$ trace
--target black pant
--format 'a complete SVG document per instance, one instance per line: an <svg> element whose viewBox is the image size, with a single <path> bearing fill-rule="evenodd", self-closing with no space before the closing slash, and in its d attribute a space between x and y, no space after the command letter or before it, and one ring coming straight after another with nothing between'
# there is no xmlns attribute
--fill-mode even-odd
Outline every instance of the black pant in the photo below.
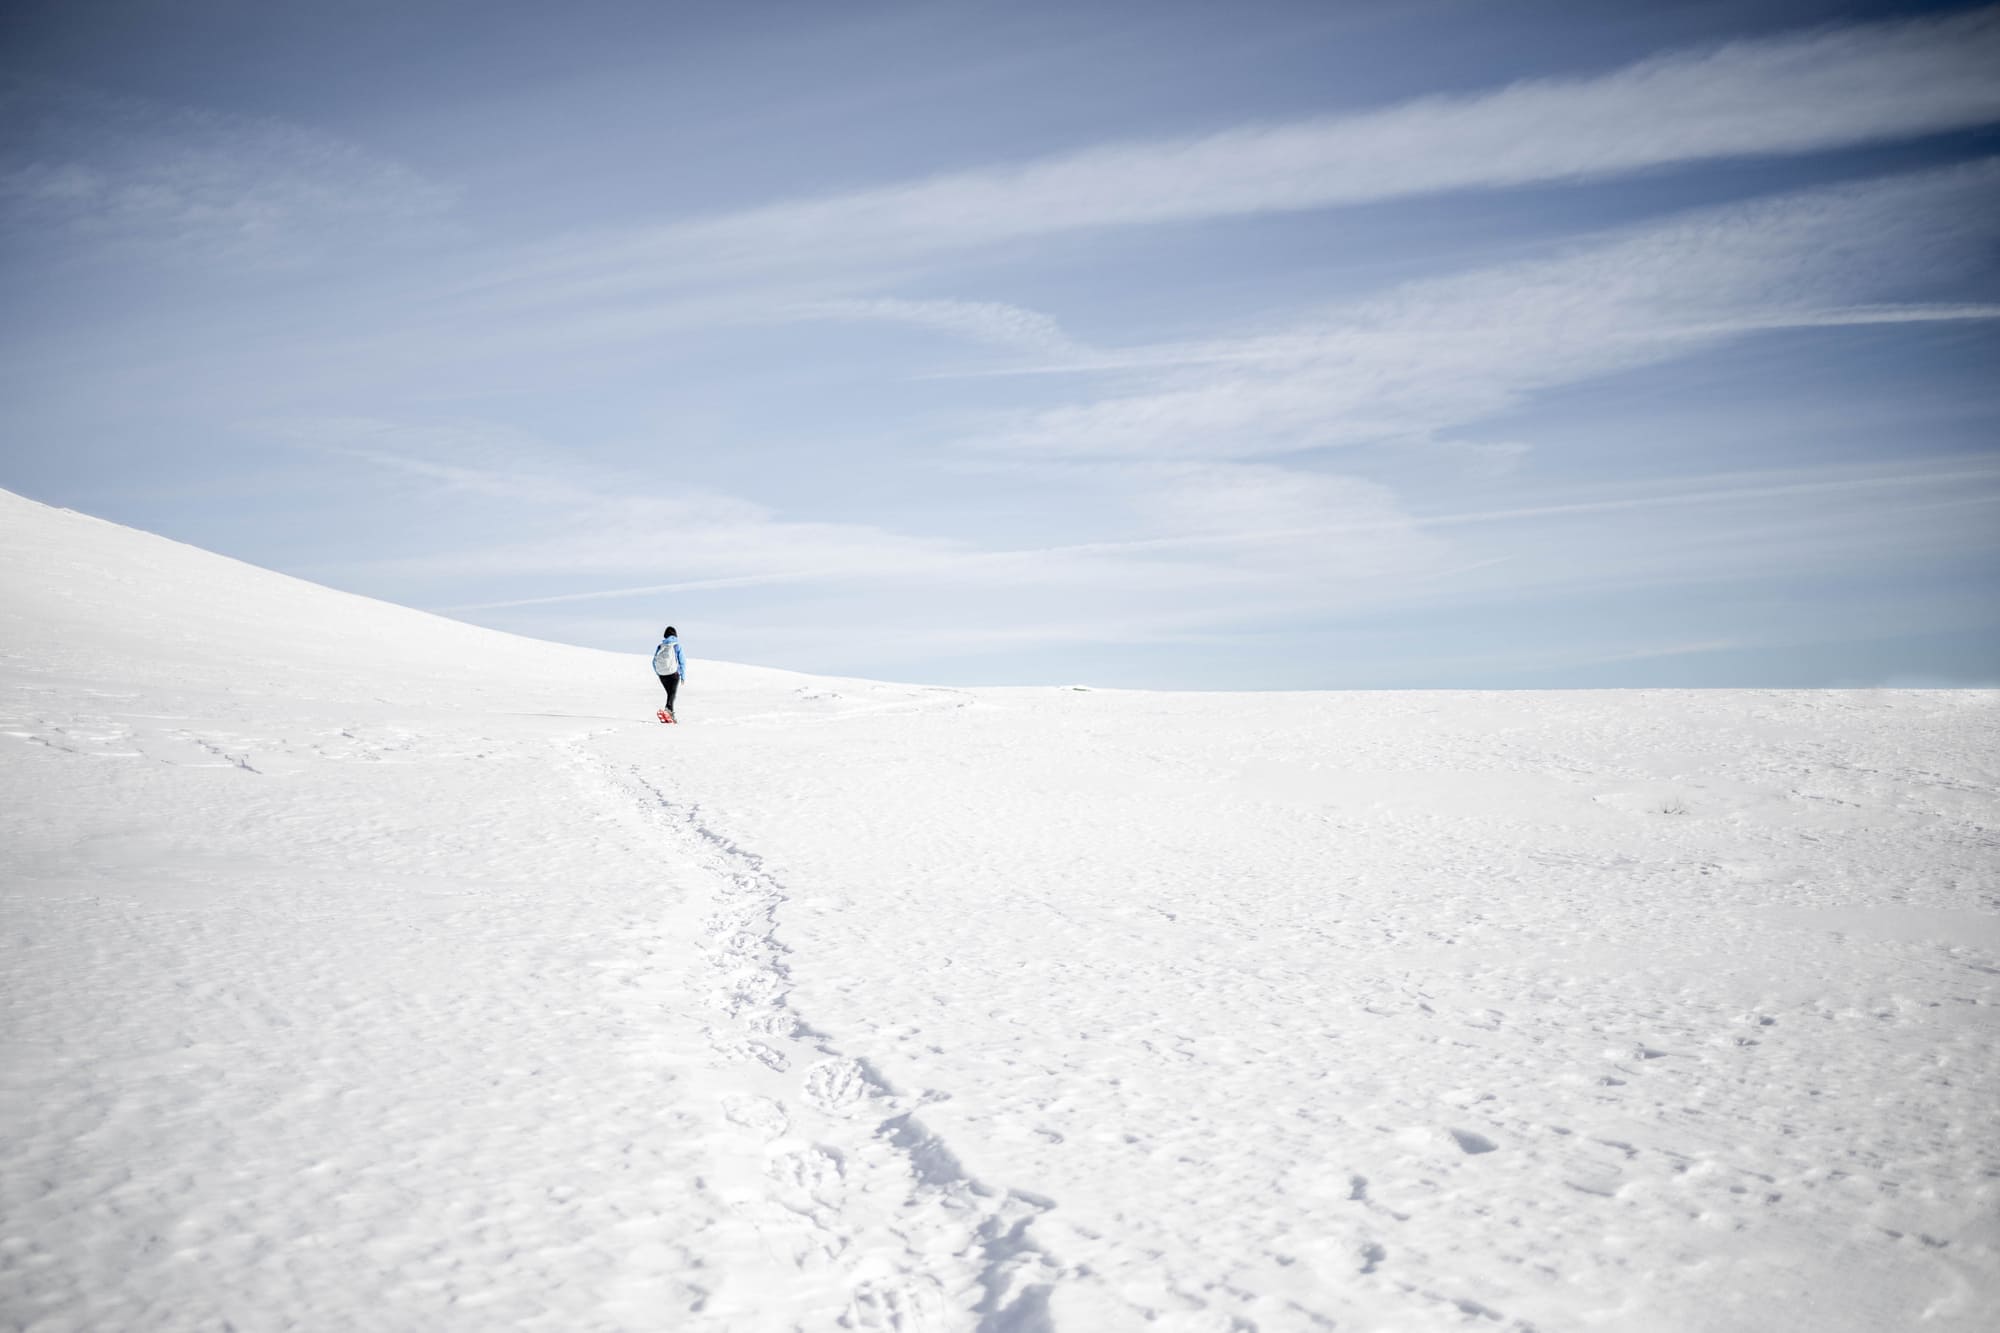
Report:
<svg viewBox="0 0 2000 1333"><path fill-rule="evenodd" d="M669 713L673 712L675 701L680 680L680 676L677 672L663 675L659 677L666 694L666 709Z"/></svg>

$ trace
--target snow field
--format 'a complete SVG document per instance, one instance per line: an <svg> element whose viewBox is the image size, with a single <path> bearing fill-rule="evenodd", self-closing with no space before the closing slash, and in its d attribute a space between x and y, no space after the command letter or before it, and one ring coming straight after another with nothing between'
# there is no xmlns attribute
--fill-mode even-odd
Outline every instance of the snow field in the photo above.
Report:
<svg viewBox="0 0 2000 1333"><path fill-rule="evenodd" d="M1363 1327L1871 1328L1916 1319L1972 1328L1993 1288L1993 1050L1992 697L1952 693L1448 695L1213 697L984 691L820 732L785 731L785 783L765 782L739 741L684 752L697 783L802 893L783 914L796 953L846 965L797 974L796 1003L903 1082L949 1095L924 1113L981 1178L1025 1185L1058 1204L1030 1232L1086 1279L1055 1288L1055 1326L1310 1327L1322 1318Z"/></svg>
<svg viewBox="0 0 2000 1333"><path fill-rule="evenodd" d="M658 727L644 625L629 658L522 641L342 595L0 493L0 1117L0 1324L37 1329L1530 1329L1976 1329L2000 1296L2000 1151L1994 1133L2000 909L1994 846L2000 697L1988 691L1225 695L897 687L694 661L679 728Z"/></svg>

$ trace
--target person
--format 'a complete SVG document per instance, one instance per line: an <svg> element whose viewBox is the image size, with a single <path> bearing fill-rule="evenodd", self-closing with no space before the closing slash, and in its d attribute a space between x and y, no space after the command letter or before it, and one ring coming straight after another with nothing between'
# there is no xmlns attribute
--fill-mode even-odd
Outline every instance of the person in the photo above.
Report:
<svg viewBox="0 0 2000 1333"><path fill-rule="evenodd" d="M670 625L664 628L662 640L653 653L653 669L658 676L666 694L666 713L673 716L678 688L685 675L685 661L675 627Z"/></svg>

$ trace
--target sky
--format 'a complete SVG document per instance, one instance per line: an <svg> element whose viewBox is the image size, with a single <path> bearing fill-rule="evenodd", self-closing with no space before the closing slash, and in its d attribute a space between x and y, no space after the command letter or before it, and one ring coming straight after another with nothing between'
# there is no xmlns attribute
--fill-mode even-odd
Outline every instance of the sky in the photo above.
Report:
<svg viewBox="0 0 2000 1333"><path fill-rule="evenodd" d="M2000 7L1841 5L1759 0L1622 5L1409 0L711 4L26 0L0 8L0 486L334 586L517 633L645 655L666 622L702 657L917 682L1205 689L2000 684Z"/></svg>

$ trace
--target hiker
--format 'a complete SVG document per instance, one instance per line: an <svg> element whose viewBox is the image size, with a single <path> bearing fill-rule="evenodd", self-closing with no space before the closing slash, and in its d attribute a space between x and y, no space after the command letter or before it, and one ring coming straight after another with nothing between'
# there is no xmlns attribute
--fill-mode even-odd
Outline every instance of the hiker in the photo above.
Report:
<svg viewBox="0 0 2000 1333"><path fill-rule="evenodd" d="M675 627L668 625L663 632L663 637L653 654L653 668L665 690L666 700L665 710L670 718L673 714L677 692L685 673L685 661Z"/></svg>

